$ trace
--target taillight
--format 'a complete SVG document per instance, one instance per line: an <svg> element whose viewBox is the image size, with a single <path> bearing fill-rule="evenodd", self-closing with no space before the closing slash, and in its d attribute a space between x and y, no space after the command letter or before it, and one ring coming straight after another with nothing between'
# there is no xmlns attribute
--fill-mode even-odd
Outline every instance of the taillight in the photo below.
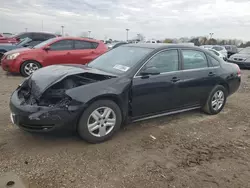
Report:
<svg viewBox="0 0 250 188"><path fill-rule="evenodd" d="M237 76L240 77L241 77L241 70L239 69L237 73Z"/></svg>

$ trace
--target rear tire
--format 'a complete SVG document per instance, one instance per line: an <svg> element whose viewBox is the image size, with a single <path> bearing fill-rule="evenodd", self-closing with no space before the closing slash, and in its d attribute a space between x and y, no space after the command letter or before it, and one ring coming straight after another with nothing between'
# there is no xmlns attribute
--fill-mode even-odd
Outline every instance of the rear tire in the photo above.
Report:
<svg viewBox="0 0 250 188"><path fill-rule="evenodd" d="M21 75L25 77L28 77L29 76L34 72L42 67L40 63L36 61L32 60L28 60L30 61L24 61L26 62L22 63L20 70Z"/></svg>
<svg viewBox="0 0 250 188"><path fill-rule="evenodd" d="M114 102L110 100L99 100L94 102L85 110L80 118L77 128L77 131L81 138L90 143L99 143L107 140L111 138L115 132L119 130L120 127L122 122L122 118L121 111L118 105Z"/></svg>
<svg viewBox="0 0 250 188"><path fill-rule="evenodd" d="M225 105L228 93L224 86L218 85L219 86L215 86L213 90L211 92L207 100L205 106L201 109L206 113L212 115L218 114L224 107Z"/></svg>

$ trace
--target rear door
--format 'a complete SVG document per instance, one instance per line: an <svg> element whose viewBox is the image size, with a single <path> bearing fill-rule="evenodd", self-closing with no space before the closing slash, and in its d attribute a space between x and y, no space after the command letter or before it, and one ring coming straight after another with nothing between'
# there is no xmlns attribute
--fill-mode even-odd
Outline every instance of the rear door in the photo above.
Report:
<svg viewBox="0 0 250 188"><path fill-rule="evenodd" d="M74 51L72 51L72 56L74 63L79 64L86 64L90 62L90 61L94 59L98 56L98 52L97 54L96 49L98 45L98 43L91 42L82 40L74 40Z"/></svg>
<svg viewBox="0 0 250 188"><path fill-rule="evenodd" d="M179 94L178 83L180 75L179 68L179 61L178 50L166 50L160 52L156 54L150 59L148 61L140 70L133 79L132 92L132 116L136 118L144 116L158 113L170 110L176 108L178 103L178 96ZM159 75L155 75L141 76L140 73L141 72L149 67L157 68L160 73Z"/></svg>
<svg viewBox="0 0 250 188"><path fill-rule="evenodd" d="M67 40L63 40L57 41L50 45L50 49L46 51L45 51L43 59L44 65L61 64L71 64L74 62L73 59L73 51L74 53L73 46L73 40L65 39Z"/></svg>
<svg viewBox="0 0 250 188"><path fill-rule="evenodd" d="M212 88L216 85L217 81L217 71L220 65L211 66L209 62L207 57L204 52L198 50L188 49L181 49L182 59L182 72L180 76L180 80L179 84L180 90L180 97L179 104L182 108L191 107L197 106L203 104Z"/></svg>

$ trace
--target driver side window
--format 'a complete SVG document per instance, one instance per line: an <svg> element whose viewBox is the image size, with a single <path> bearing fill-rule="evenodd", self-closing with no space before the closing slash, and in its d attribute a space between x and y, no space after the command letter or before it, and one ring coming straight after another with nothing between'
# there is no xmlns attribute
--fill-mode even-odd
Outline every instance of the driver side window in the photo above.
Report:
<svg viewBox="0 0 250 188"><path fill-rule="evenodd" d="M157 69L159 73L164 73L168 72L177 71L179 66L178 67L179 62L178 57L178 51L176 50L166 50L168 51L164 51L157 54L150 59L147 64L143 67L142 71L149 68L155 68Z"/></svg>

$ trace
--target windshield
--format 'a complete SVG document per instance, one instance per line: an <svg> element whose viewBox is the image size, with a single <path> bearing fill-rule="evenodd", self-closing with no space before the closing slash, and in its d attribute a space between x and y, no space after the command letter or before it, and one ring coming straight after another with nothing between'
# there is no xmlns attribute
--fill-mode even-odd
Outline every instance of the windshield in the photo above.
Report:
<svg viewBox="0 0 250 188"><path fill-rule="evenodd" d="M37 49L43 47L48 44L54 41L55 40L57 40L57 38L52 38L50 39L45 41L33 47L35 49Z"/></svg>
<svg viewBox="0 0 250 188"><path fill-rule="evenodd" d="M114 49L102 55L88 64L88 67L94 68L107 72L118 75L124 74L126 72L134 66L140 60L153 50L153 49L148 48L134 47L127 46L123 46Z"/></svg>
<svg viewBox="0 0 250 188"><path fill-rule="evenodd" d="M250 54L250 48L245 48L240 51L238 52L241 54Z"/></svg>

